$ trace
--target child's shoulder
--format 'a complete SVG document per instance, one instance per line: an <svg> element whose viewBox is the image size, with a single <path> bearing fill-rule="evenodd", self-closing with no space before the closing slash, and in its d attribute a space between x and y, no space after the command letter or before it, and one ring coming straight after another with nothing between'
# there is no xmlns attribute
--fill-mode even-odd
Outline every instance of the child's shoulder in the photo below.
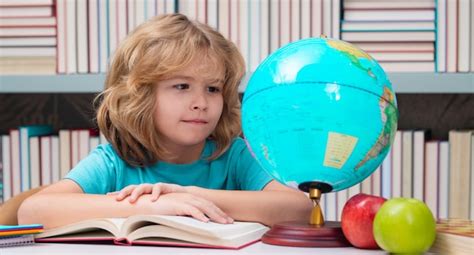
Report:
<svg viewBox="0 0 474 255"><path fill-rule="evenodd" d="M248 148L246 142L243 138L239 137L233 139L228 149L225 154L229 155L227 156L237 155L241 155L242 153L246 153L248 152Z"/></svg>
<svg viewBox="0 0 474 255"><path fill-rule="evenodd" d="M246 143L244 139L240 137L237 137L233 139L229 147L229 150L239 150L246 149Z"/></svg>
<svg viewBox="0 0 474 255"><path fill-rule="evenodd" d="M100 144L94 149L97 151L99 151L107 153L115 153L115 151L113 147L110 143L102 143L104 144Z"/></svg>
<svg viewBox="0 0 474 255"><path fill-rule="evenodd" d="M221 156L220 159L231 157L234 155L237 155L242 153L242 151L247 150L247 146L246 145L245 140L240 137L236 137L231 141L228 147L225 151ZM206 148L202 156L204 157L208 157L217 150L217 145L215 140L210 139L207 142Z"/></svg>
<svg viewBox="0 0 474 255"><path fill-rule="evenodd" d="M106 144L101 144L96 147L92 152L93 153L95 153L102 157L110 158L117 159L115 158L120 158L119 155L114 148L110 143L104 143Z"/></svg>

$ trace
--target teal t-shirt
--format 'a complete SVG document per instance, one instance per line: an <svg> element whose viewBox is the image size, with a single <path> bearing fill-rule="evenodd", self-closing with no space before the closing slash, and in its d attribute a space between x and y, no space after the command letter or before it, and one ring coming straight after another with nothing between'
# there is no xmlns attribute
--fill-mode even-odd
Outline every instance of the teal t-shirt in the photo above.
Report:
<svg viewBox="0 0 474 255"><path fill-rule="evenodd" d="M135 184L165 182L186 186L197 186L210 189L231 190L260 190L273 179L266 173L250 153L243 139L237 137L226 152L217 159L210 161L206 160L217 147L211 139L207 141L199 160L189 164L173 164L160 161L156 164L144 167L134 167L129 165L121 159L110 144L100 145L81 161L67 174L65 178L75 181L86 194L105 194L109 192L117 191L129 185Z"/></svg>

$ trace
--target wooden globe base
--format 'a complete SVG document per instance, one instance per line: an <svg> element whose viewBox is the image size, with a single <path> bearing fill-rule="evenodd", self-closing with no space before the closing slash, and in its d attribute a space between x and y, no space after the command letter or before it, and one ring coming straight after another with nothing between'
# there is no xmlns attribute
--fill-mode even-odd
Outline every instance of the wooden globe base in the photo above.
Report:
<svg viewBox="0 0 474 255"><path fill-rule="evenodd" d="M340 222L330 221L326 221L323 226L311 225L307 222L303 221L293 221L291 222L286 222L274 225L262 238L263 243L275 245L299 247L344 247L351 246L343 234Z"/></svg>

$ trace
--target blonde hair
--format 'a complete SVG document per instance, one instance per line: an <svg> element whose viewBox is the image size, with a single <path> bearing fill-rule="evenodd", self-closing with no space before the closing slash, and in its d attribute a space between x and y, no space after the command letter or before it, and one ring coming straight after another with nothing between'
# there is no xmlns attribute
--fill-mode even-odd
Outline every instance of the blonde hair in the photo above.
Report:
<svg viewBox="0 0 474 255"><path fill-rule="evenodd" d="M245 72L245 64L242 56L234 44L226 39L218 32L206 25L189 19L181 14L169 14L156 17L138 26L121 44L116 50L107 74L105 84L105 89L96 99L96 103L100 104L97 111L97 120L99 128L122 159L132 166L146 166L171 156L161 145L161 141L155 126L154 114L155 104L155 84L171 73L181 70L191 62L194 58L203 55L214 58L225 67L223 94L224 103L221 117L211 136L216 141L217 149L208 160L215 159L225 152L234 138L241 133L240 114L240 103L238 95L238 86Z"/></svg>

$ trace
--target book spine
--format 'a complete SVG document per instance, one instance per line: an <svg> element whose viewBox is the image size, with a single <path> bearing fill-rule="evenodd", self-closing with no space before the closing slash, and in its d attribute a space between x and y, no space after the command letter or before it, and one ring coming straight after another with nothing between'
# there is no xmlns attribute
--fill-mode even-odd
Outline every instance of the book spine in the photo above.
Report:
<svg viewBox="0 0 474 255"><path fill-rule="evenodd" d="M396 131L395 138L392 147L392 166L391 164L392 172L392 182L391 197L401 197L402 195L402 139L402 131Z"/></svg>
<svg viewBox="0 0 474 255"><path fill-rule="evenodd" d="M206 13L207 13L206 18L206 23L210 26L215 29L218 29L218 21L219 23L218 15L219 9L218 11L219 4L218 0L208 0L206 8L207 8Z"/></svg>
<svg viewBox="0 0 474 255"><path fill-rule="evenodd" d="M393 155L392 150L391 148L386 157L382 163L382 174L381 178L382 180L382 189L381 196L388 199L392 197L391 191L392 189L392 159Z"/></svg>
<svg viewBox="0 0 474 255"><path fill-rule="evenodd" d="M440 171L438 179L438 217L444 219L449 218L449 188L450 190L449 183L449 150L450 150L449 146L449 142L444 141L440 143L439 148L440 152L439 153L439 171Z"/></svg>
<svg viewBox="0 0 474 255"><path fill-rule="evenodd" d="M66 10L65 14L66 22L65 26L66 32L66 59L67 63L66 66L66 73L77 73L77 59L76 50L77 46L76 33L76 1L65 1L65 6Z"/></svg>
<svg viewBox="0 0 474 255"><path fill-rule="evenodd" d="M425 200L424 199L424 184L425 186L424 178L425 164L424 166L425 158L425 130L419 130L414 132L413 139L413 197L421 201Z"/></svg>
<svg viewBox="0 0 474 255"><path fill-rule="evenodd" d="M402 158L402 197L413 197L413 132L412 130L402 131L402 153L403 151Z"/></svg>
<svg viewBox="0 0 474 255"><path fill-rule="evenodd" d="M3 171L2 169L3 196L3 201L6 201L12 197L12 176L11 161L10 136L8 135L3 135L1 136L2 144L1 142L2 150L2 165Z"/></svg>
<svg viewBox="0 0 474 255"><path fill-rule="evenodd" d="M260 61L260 57L262 34L262 25L259 19L261 11L261 3L258 1L249 1L248 6L249 11L248 12L248 35L247 46L249 57L249 62L248 66L249 72L253 72L257 67Z"/></svg>
<svg viewBox="0 0 474 255"><path fill-rule="evenodd" d="M88 35L88 1L77 1L76 10L76 40L77 72L80 73L89 73L89 61L88 54L89 50L88 46L89 42Z"/></svg>
<svg viewBox="0 0 474 255"><path fill-rule="evenodd" d="M99 17L99 5L98 0L89 0L88 3L88 56L89 64L88 68L90 73L98 73L99 71L99 21L98 23Z"/></svg>
<svg viewBox="0 0 474 255"><path fill-rule="evenodd" d="M446 38L446 0L437 0L437 7L436 11L437 19L437 27L436 34L437 32L436 39L437 37L436 44L436 64L437 72L446 72L446 43L447 45Z"/></svg>
<svg viewBox="0 0 474 255"><path fill-rule="evenodd" d="M270 52L273 52L277 50L280 46L279 41L280 43L280 10L279 1L274 1L270 0L270 7L269 11L270 21Z"/></svg>
<svg viewBox="0 0 474 255"><path fill-rule="evenodd" d="M301 38L303 39L311 37L311 1L309 0L301 0L300 11L301 15L298 17L300 17L301 31Z"/></svg>
<svg viewBox="0 0 474 255"><path fill-rule="evenodd" d="M260 37L259 58L259 63L261 62L268 56L270 48L270 0L261 0L260 2L259 0L260 8L260 29L259 33Z"/></svg>
<svg viewBox="0 0 474 255"><path fill-rule="evenodd" d="M470 15L470 5L473 4L471 0L458 0L457 23L458 21L458 41L457 50L458 48L457 55L458 53L457 60L457 72L470 72L470 56L471 44L470 40L471 38L470 34L471 30L470 26L472 26Z"/></svg>

